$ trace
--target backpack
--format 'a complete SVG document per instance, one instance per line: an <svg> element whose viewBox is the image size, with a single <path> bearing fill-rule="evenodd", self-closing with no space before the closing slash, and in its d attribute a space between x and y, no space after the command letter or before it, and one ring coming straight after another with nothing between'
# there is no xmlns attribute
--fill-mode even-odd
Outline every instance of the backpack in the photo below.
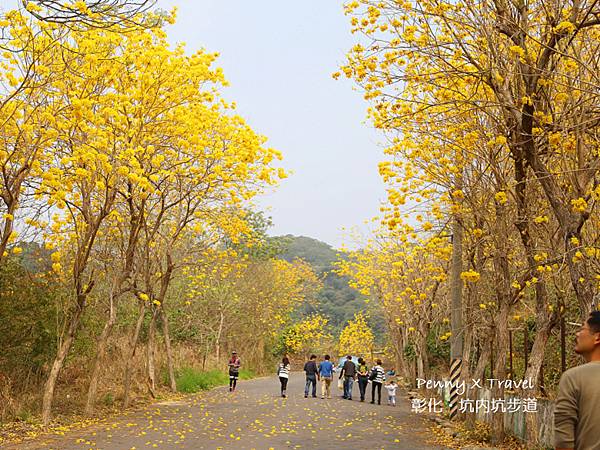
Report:
<svg viewBox="0 0 600 450"><path fill-rule="evenodd" d="M375 367L371 369L371 371L369 375L369 379L370 381L374 381L377 377L377 374L378 372Z"/></svg>

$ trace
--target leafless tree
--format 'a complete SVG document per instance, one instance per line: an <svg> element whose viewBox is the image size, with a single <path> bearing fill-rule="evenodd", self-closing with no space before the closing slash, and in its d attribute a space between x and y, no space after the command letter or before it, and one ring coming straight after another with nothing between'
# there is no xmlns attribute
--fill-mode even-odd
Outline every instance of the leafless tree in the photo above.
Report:
<svg viewBox="0 0 600 450"><path fill-rule="evenodd" d="M153 26L157 24L160 16L149 18L148 13L156 3L156 0L102 0L86 1L87 11L83 11L75 5L56 0L33 0L33 3L41 7L41 11L35 11L29 8L29 12L39 20L67 25L78 24L100 28L107 28L116 24L128 26ZM24 8L31 0L21 0Z"/></svg>

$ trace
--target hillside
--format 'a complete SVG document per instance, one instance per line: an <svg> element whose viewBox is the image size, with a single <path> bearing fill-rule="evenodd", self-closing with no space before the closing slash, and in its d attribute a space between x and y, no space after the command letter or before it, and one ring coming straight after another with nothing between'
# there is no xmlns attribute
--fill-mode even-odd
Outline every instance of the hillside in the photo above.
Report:
<svg viewBox="0 0 600 450"><path fill-rule="evenodd" d="M323 279L324 286L318 296L318 301L316 307L307 307L306 313L318 311L328 316L337 333L353 316L357 312L366 308L365 298L358 291L348 286L348 277L342 277L334 273L334 263L338 257L338 252L328 244L313 238L302 236L285 235L272 238L278 242L284 250L279 256L288 261L300 258L311 264L314 269ZM372 317L372 325L377 333L381 328L381 321L376 317Z"/></svg>

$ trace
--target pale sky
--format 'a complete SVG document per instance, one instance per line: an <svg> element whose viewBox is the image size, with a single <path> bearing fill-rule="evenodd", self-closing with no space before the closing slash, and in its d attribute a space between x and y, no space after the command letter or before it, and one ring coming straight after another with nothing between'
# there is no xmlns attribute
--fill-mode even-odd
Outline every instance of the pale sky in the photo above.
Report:
<svg viewBox="0 0 600 450"><path fill-rule="evenodd" d="M172 42L186 42L189 52L203 47L209 51L221 53L216 65L222 67L230 85L223 94L226 99L237 103L239 112L255 131L268 137L268 145L281 151L284 156L283 167L294 172L272 193L258 199L260 208L273 218L274 226L270 231L272 235L286 234L303 235L319 239L337 247L347 241L341 228L357 226L366 231L363 221L377 215L380 201L385 197L384 185L377 173L377 163L384 158L379 143L383 139L365 120L367 104L348 80L332 80L331 75L344 60L345 53L358 39L350 33L348 19L343 13L342 0L305 0L301 2L274 0L158 0L158 7L165 9L178 6L178 22L166 30ZM5 9L16 4L15 0L0 0L0 5Z"/></svg>

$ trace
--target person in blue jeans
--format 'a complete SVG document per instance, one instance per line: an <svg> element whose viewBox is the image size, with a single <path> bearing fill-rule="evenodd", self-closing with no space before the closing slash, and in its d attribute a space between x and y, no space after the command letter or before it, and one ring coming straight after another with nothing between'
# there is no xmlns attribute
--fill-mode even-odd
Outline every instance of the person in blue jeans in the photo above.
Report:
<svg viewBox="0 0 600 450"><path fill-rule="evenodd" d="M360 394L360 402L364 402L365 398L366 388L368 384L369 378L369 372L368 367L366 363L362 357L358 358L357 378Z"/></svg>
<svg viewBox="0 0 600 450"><path fill-rule="evenodd" d="M310 355L310 360L306 362L304 366L304 370L306 374L306 382L305 386L304 397L307 398L309 393L310 387L312 383L312 397L316 399L316 384L319 377L318 369L316 363L316 355Z"/></svg>
<svg viewBox="0 0 600 450"><path fill-rule="evenodd" d="M344 390L343 398L345 399L352 400L352 388L354 379L357 373L356 366L352 360L352 356L348 355L340 373L340 379L344 378L343 384Z"/></svg>
<svg viewBox="0 0 600 450"><path fill-rule="evenodd" d="M321 398L324 399L326 395L328 399L332 398L330 389L333 376L333 365L330 360L330 356L325 354L324 359L319 365L319 374L321 381Z"/></svg>

